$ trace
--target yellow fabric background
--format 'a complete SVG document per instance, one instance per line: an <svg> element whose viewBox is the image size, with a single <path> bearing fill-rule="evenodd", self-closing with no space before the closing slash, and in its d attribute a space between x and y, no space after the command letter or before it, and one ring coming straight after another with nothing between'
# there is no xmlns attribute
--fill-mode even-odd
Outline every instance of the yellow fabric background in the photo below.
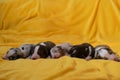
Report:
<svg viewBox="0 0 120 80"><path fill-rule="evenodd" d="M12 47L17 47L22 44L25 43L37 43L43 41L52 41L56 43L57 44L63 42L69 42L73 44L79 44L84 42L88 42L95 46L95 45L102 44L106 44L110 46L119 56L120 54L120 0L0 0L0 57L4 54L5 54L8 49ZM82 59L66 57L66 56L59 59L41 59L35 60L21 59L13 61L6 61L1 58L0 59L0 80L82 80L87 79L96 80L94 79L101 80L111 80L120 79L120 64L119 62L104 60L96 60L86 61Z"/></svg>

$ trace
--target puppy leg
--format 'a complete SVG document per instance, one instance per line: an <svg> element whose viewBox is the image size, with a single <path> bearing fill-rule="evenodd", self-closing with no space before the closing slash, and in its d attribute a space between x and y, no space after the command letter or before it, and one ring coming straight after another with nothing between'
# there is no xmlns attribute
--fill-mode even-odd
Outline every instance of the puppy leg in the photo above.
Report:
<svg viewBox="0 0 120 80"><path fill-rule="evenodd" d="M87 61L92 59L92 57L91 56L87 56L85 59L86 61L87 59Z"/></svg>

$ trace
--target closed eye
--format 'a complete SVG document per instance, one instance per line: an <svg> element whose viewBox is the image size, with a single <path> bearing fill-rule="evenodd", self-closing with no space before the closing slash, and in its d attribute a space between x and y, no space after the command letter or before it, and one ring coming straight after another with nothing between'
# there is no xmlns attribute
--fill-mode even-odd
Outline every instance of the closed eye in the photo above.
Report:
<svg viewBox="0 0 120 80"><path fill-rule="evenodd" d="M22 50L24 50L24 47L22 47Z"/></svg>

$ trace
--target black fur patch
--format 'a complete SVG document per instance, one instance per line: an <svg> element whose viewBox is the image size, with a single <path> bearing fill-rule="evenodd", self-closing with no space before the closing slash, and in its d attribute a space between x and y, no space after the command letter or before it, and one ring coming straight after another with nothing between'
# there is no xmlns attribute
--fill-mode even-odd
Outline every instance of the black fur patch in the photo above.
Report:
<svg viewBox="0 0 120 80"><path fill-rule="evenodd" d="M87 43L83 43L83 44L73 46L70 50L69 53L71 56L72 57L85 58L88 56L89 56L90 51L89 46L91 48L91 52L90 56L93 58L95 53L95 49L94 48L91 44Z"/></svg>

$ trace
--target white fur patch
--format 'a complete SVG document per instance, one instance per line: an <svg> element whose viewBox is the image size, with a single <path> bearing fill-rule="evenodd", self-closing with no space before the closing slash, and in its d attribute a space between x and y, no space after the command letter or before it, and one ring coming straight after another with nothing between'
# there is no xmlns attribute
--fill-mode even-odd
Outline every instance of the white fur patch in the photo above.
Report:
<svg viewBox="0 0 120 80"><path fill-rule="evenodd" d="M98 50L98 54L102 57L105 58L103 57L109 57L110 55L107 50L103 49L102 48L99 52ZM108 56L106 56L106 55L107 55Z"/></svg>
<svg viewBox="0 0 120 80"><path fill-rule="evenodd" d="M38 55L38 50L40 47L41 46L36 46L33 54L31 57L31 59L36 58L36 59L41 57Z"/></svg>
<svg viewBox="0 0 120 80"><path fill-rule="evenodd" d="M74 50L72 54L76 53L77 51L78 50Z"/></svg>
<svg viewBox="0 0 120 80"><path fill-rule="evenodd" d="M16 53L15 52L14 50L10 50L7 55L7 56L11 56Z"/></svg>
<svg viewBox="0 0 120 80"><path fill-rule="evenodd" d="M87 47L89 48L89 55L88 55L89 57L92 53L92 49L91 46Z"/></svg>
<svg viewBox="0 0 120 80"><path fill-rule="evenodd" d="M40 43L40 45L46 46L46 44L44 43Z"/></svg>

